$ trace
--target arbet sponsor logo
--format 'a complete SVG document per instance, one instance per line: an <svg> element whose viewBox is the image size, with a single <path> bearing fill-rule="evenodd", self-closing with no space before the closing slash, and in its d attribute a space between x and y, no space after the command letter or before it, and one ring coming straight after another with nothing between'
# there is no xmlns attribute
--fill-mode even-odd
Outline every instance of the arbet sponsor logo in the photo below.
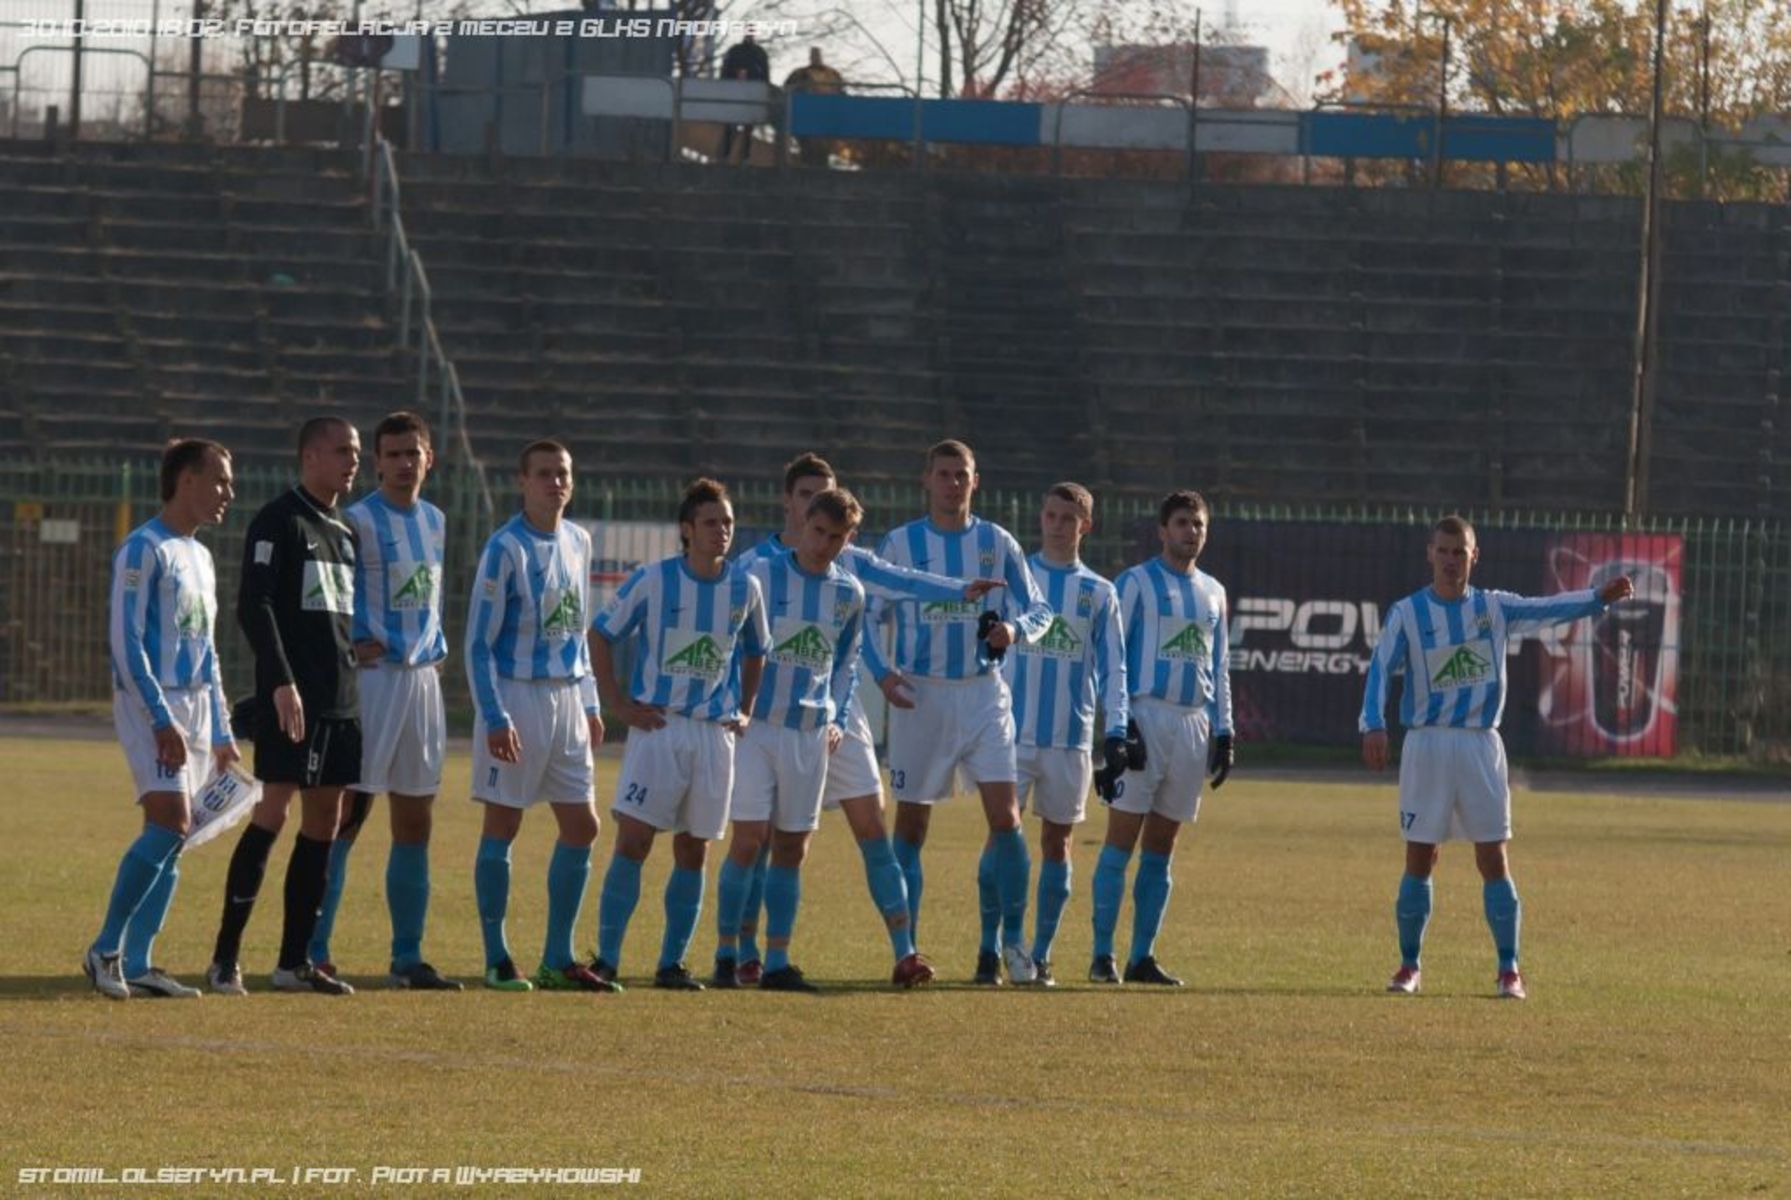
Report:
<svg viewBox="0 0 1791 1200"><path fill-rule="evenodd" d="M783 665L808 668L812 671L825 671L831 666L834 646L818 625L810 623L803 626L799 631L773 647L770 658Z"/></svg>

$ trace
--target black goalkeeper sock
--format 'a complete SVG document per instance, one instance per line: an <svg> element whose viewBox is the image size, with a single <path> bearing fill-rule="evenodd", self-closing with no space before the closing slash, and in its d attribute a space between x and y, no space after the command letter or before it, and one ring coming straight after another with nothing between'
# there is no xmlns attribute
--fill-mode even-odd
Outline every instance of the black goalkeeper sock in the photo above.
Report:
<svg viewBox="0 0 1791 1200"><path fill-rule="evenodd" d="M252 913L264 876L269 853L278 834L251 823L244 830L235 848L228 868L223 911L213 955L213 962L229 965L238 963L242 935Z"/></svg>
<svg viewBox="0 0 1791 1200"><path fill-rule="evenodd" d="M308 949L314 930L326 887L329 855L332 842L315 840L301 833L296 838L284 884L285 909L282 942L278 964L281 969L296 969L308 962Z"/></svg>

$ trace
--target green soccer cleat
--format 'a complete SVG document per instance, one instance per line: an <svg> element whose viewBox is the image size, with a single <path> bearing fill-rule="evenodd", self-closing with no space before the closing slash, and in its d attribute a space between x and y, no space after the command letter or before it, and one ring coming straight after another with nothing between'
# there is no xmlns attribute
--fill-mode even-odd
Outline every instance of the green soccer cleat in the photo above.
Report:
<svg viewBox="0 0 1791 1200"><path fill-rule="evenodd" d="M500 963L487 969L484 979L484 986L489 989L510 992L528 992L533 990L534 986L528 979L522 977L516 968L513 960L506 958Z"/></svg>
<svg viewBox="0 0 1791 1200"><path fill-rule="evenodd" d="M540 965L534 979L536 987L544 991L578 991L600 993L613 993L621 990L613 981L600 977L586 964L575 962L563 968L553 968L544 963Z"/></svg>

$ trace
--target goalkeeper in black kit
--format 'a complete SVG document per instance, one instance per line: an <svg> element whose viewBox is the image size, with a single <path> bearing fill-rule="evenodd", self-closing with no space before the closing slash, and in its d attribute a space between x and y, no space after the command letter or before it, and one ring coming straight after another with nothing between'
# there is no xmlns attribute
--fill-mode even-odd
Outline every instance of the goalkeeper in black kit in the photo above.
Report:
<svg viewBox="0 0 1791 1200"><path fill-rule="evenodd" d="M224 908L207 982L213 993L244 995L239 961L241 937L255 904L269 855L295 792L301 799L300 825L285 878L285 911L280 953L272 981L275 990L345 995L354 989L308 962L307 951L323 893L344 790L358 781L361 755L357 686L352 649L353 572L358 550L355 535L336 507L351 489L359 465L360 445L355 427L337 417L306 421L299 434L300 483L257 513L247 535L236 615L256 658L254 697L240 707L255 740L254 770L265 791L237 844L228 870Z"/></svg>

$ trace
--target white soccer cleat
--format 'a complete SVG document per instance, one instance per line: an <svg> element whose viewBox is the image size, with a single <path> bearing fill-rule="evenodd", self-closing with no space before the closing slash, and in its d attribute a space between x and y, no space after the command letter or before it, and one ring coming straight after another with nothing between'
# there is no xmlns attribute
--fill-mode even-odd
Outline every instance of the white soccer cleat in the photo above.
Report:
<svg viewBox="0 0 1791 1200"><path fill-rule="evenodd" d="M188 999L199 998L202 994L199 989L186 985L168 974L159 967L150 967L147 971L126 981L131 997L140 997Z"/></svg>
<svg viewBox="0 0 1791 1200"><path fill-rule="evenodd" d="M353 987L307 962L296 968L275 968L269 980L276 991L291 993L312 993L330 995L354 995Z"/></svg>
<svg viewBox="0 0 1791 1200"><path fill-rule="evenodd" d="M222 964L214 962L208 966L206 973L206 987L215 994L234 996L244 996L248 994L242 980L240 968L237 964Z"/></svg>
<svg viewBox="0 0 1791 1200"><path fill-rule="evenodd" d="M1498 995L1499 999L1522 1000L1527 999L1527 993L1523 979L1520 973L1516 971L1509 971L1500 973L1498 980Z"/></svg>
<svg viewBox="0 0 1791 1200"><path fill-rule="evenodd" d="M1028 985L1037 982L1037 969L1032 959L1022 946L1015 945L1003 947L1002 956L1009 982L1016 985Z"/></svg>
<svg viewBox="0 0 1791 1200"><path fill-rule="evenodd" d="M90 947L83 959L83 970L96 991L110 998L120 1000L129 999L130 992L122 976L121 957L120 953L102 954L96 948Z"/></svg>
<svg viewBox="0 0 1791 1200"><path fill-rule="evenodd" d="M1416 967L1402 965L1391 978L1386 989L1390 993L1409 995L1419 993L1421 986L1421 970Z"/></svg>

